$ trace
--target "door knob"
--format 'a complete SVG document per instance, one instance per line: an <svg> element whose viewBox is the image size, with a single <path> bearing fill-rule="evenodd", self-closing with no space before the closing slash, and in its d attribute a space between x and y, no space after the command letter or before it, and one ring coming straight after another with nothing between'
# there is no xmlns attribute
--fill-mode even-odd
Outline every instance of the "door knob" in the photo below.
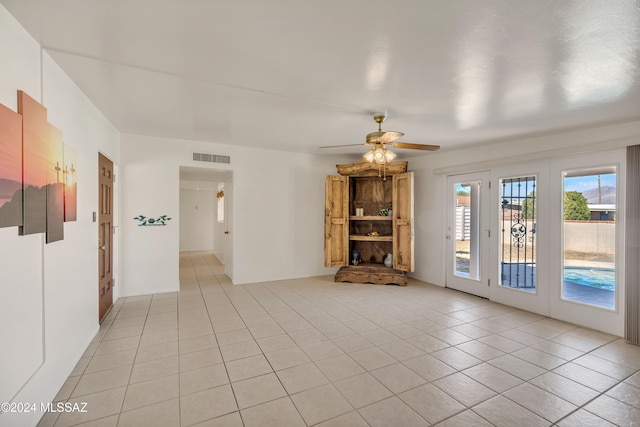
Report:
<svg viewBox="0 0 640 427"><path fill-rule="evenodd" d="M102 245L98 247L99 250L104 251L106 250L106 245Z"/></svg>
<svg viewBox="0 0 640 427"><path fill-rule="evenodd" d="M228 235L229 233L229 231L225 231L224 234Z"/></svg>

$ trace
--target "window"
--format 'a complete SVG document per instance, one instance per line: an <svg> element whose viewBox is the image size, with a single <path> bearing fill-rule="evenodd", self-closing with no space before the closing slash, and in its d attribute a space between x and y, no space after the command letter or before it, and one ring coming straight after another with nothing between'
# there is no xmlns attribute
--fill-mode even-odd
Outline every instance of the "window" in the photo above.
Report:
<svg viewBox="0 0 640 427"><path fill-rule="evenodd" d="M455 183L455 220L454 224L455 230L455 256L454 275L476 280L480 279L479 236L480 229L478 225L481 181Z"/></svg>
<svg viewBox="0 0 640 427"><path fill-rule="evenodd" d="M224 183L219 183L217 189L218 187L217 196L216 194L217 200L217 221L220 223L224 223L224 210L225 212L224 203Z"/></svg>
<svg viewBox="0 0 640 427"><path fill-rule="evenodd" d="M536 200L536 176L529 176L504 179L500 180L501 195L500 206L500 249L499 253L500 259L500 285L525 291L532 292L536 291Z"/></svg>
<svg viewBox="0 0 640 427"><path fill-rule="evenodd" d="M563 235L563 264L562 299L568 300L612 310L615 309L616 277L615 262L617 172L615 166L594 169L576 170L564 172Z"/></svg>

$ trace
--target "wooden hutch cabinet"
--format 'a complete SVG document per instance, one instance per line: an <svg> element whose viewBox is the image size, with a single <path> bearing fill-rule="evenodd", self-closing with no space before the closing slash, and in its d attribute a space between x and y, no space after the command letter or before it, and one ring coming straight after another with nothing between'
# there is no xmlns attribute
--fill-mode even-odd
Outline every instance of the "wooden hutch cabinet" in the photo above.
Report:
<svg viewBox="0 0 640 427"><path fill-rule="evenodd" d="M346 282L407 285L407 272L414 271L413 208L413 172L407 172L407 162L391 162L386 165L384 176L380 176L380 166L364 161L336 166L340 176L327 176L325 188L325 237L324 266L329 267L341 267L335 277L335 282ZM391 252L394 266L385 268L384 260ZM359 252L361 262L354 265L353 254L355 250ZM391 207L389 216L384 214Z"/></svg>

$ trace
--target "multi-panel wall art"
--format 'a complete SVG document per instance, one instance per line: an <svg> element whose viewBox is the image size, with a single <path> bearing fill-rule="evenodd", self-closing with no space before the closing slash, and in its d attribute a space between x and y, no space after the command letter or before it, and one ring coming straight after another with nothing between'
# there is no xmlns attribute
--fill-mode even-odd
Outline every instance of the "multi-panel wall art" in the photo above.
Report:
<svg viewBox="0 0 640 427"><path fill-rule="evenodd" d="M77 158L76 149L63 143L62 132L47 122L47 109L22 91L18 91L18 114L0 104L0 227L18 226L20 235L39 233L46 233L46 242L49 243L64 239L64 221L75 221L77 216L77 187L76 176Z"/></svg>
<svg viewBox="0 0 640 427"><path fill-rule="evenodd" d="M18 114L3 105L0 104L0 227L22 226L22 208L23 204L22 197L22 117Z"/></svg>

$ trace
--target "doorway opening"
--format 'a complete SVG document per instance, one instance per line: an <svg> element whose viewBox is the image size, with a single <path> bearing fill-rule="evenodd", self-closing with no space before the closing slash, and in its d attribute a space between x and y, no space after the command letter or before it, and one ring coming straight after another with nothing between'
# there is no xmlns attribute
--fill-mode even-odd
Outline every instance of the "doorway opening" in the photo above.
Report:
<svg viewBox="0 0 640 427"><path fill-rule="evenodd" d="M227 169L215 169L181 166L180 171L180 206L179 249L181 254L192 252L199 252L213 256L223 267L223 271L231 280L233 275L232 236L232 225L233 221L232 200L233 172Z"/></svg>

